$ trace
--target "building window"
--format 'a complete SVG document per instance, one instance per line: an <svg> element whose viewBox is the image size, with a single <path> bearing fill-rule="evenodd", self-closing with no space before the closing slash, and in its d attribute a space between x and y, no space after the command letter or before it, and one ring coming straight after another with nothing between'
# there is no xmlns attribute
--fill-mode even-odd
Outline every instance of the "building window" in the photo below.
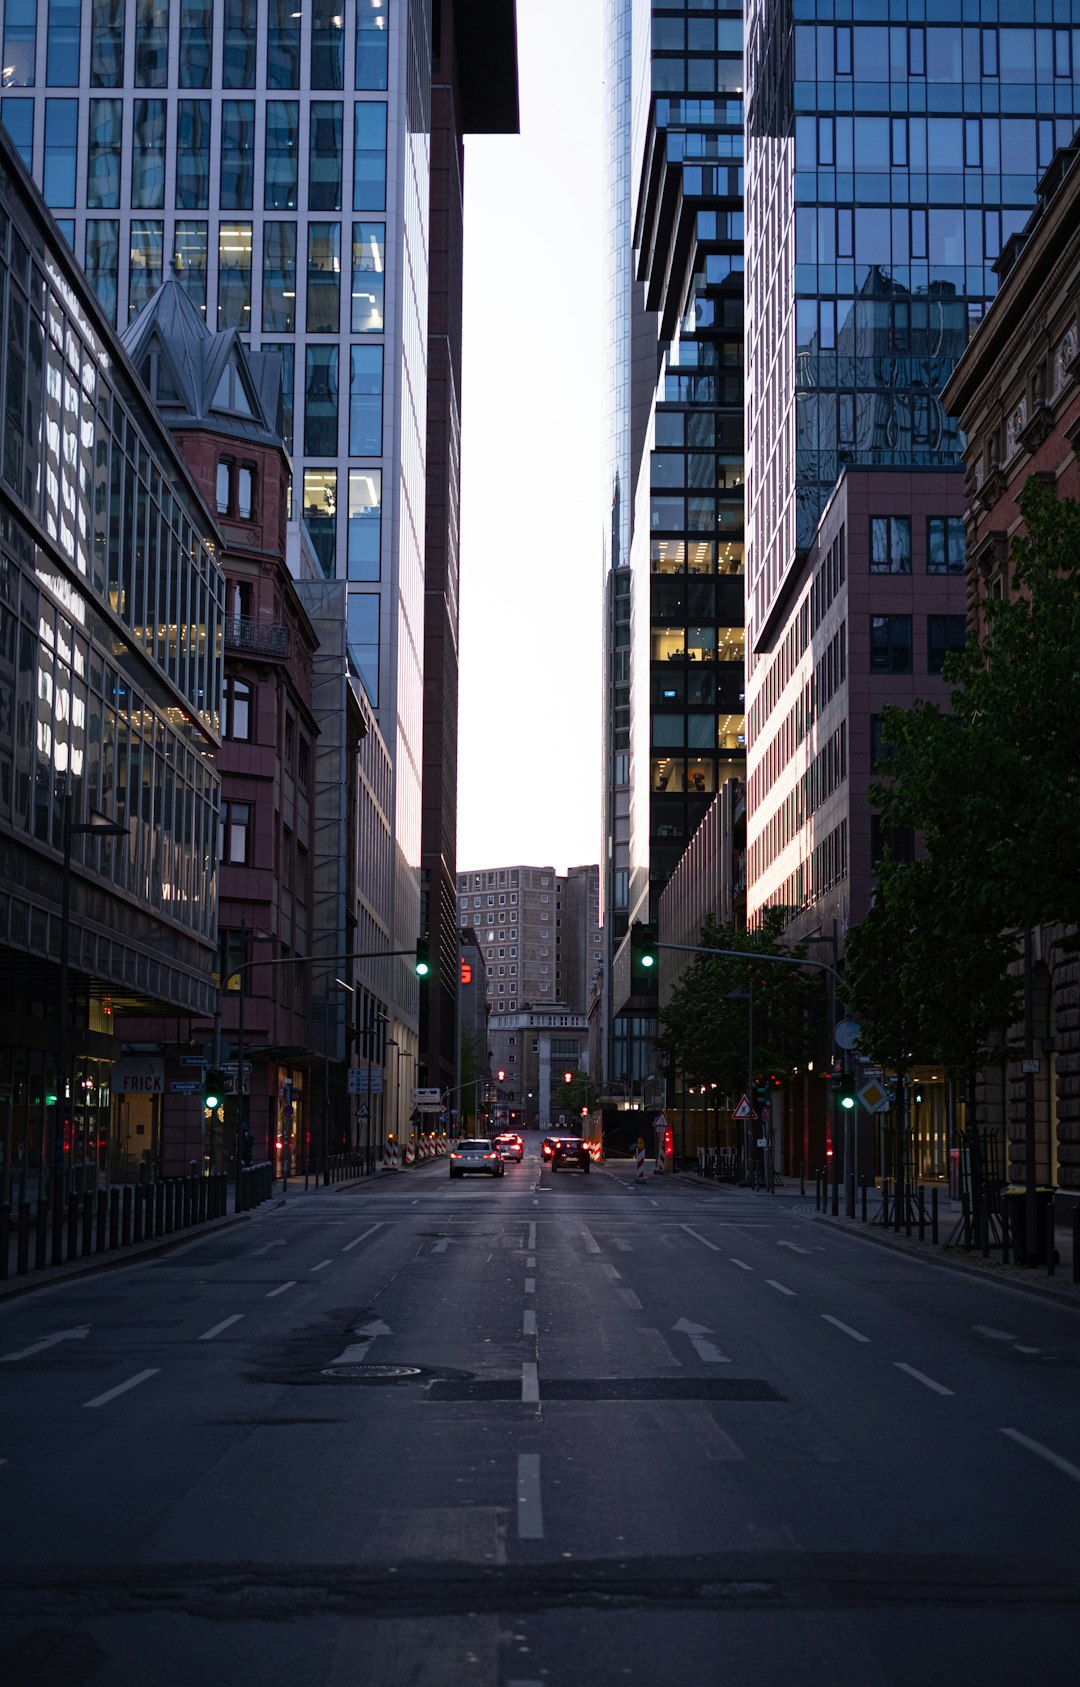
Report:
<svg viewBox="0 0 1080 1687"><path fill-rule="evenodd" d="M226 88L254 88L257 32L257 15L256 0L224 0L222 64L222 86Z"/></svg>
<svg viewBox="0 0 1080 1687"><path fill-rule="evenodd" d="M386 0L357 0L357 21L355 87L359 90L385 90L387 86L388 42L388 21Z"/></svg>
<svg viewBox="0 0 1080 1687"><path fill-rule="evenodd" d="M383 347L379 344L355 346L351 347L349 434L349 455L353 457L379 456L382 452Z"/></svg>
<svg viewBox="0 0 1080 1687"><path fill-rule="evenodd" d="M927 617L927 671L931 674L938 674L942 672L946 656L962 652L966 642L966 621L964 615L936 615Z"/></svg>
<svg viewBox="0 0 1080 1687"><path fill-rule="evenodd" d="M179 100L177 111L177 143L175 192L177 209L208 209L209 200L211 117L211 103L207 100Z"/></svg>
<svg viewBox="0 0 1080 1687"><path fill-rule="evenodd" d="M118 99L102 99L89 101L89 122L87 152L87 205L91 208L112 208L119 206L120 167L122 139L122 102Z"/></svg>
<svg viewBox="0 0 1080 1687"><path fill-rule="evenodd" d="M254 472L249 466L244 465L239 468L237 478L237 513L240 519L248 520L252 517L254 505Z"/></svg>
<svg viewBox="0 0 1080 1687"><path fill-rule="evenodd" d="M966 555L965 528L963 519L958 517L930 517L928 523L927 571L931 574L961 574L965 571Z"/></svg>
<svg viewBox="0 0 1080 1687"><path fill-rule="evenodd" d="M33 86L35 81L36 35L36 0L6 0L4 11L3 54L3 83L4 87Z"/></svg>
<svg viewBox="0 0 1080 1687"><path fill-rule="evenodd" d="M45 137L42 191L47 204L52 208L74 205L76 197L76 176L78 109L78 101L74 99L48 99L45 103Z"/></svg>
<svg viewBox="0 0 1080 1687"><path fill-rule="evenodd" d="M354 113L355 130L354 151L354 198L353 209L357 211L384 211L386 207L386 165L387 107L384 101L357 103Z"/></svg>
<svg viewBox="0 0 1080 1687"><path fill-rule="evenodd" d="M307 295L306 328L309 333L337 334L338 330L340 303L340 223L313 221L308 226Z"/></svg>
<svg viewBox="0 0 1080 1687"><path fill-rule="evenodd" d="M299 88L301 11L297 0L270 0L267 39L267 57L266 84L268 88L281 89Z"/></svg>
<svg viewBox="0 0 1080 1687"><path fill-rule="evenodd" d="M252 225L248 223L236 225L222 222L219 232L218 320L218 331L232 326L246 333L250 331Z"/></svg>
<svg viewBox="0 0 1080 1687"><path fill-rule="evenodd" d="M218 513L228 514L231 507L231 464L226 460L219 460L216 472L216 508Z"/></svg>
<svg viewBox="0 0 1080 1687"><path fill-rule="evenodd" d="M35 107L32 98L8 97L0 101L0 119L26 168L32 171L33 163L34 119Z"/></svg>
<svg viewBox="0 0 1080 1687"><path fill-rule="evenodd" d="M272 221L264 224L262 323L263 330L291 333L295 331L296 265L297 226L295 222Z"/></svg>
<svg viewBox="0 0 1080 1687"><path fill-rule="evenodd" d="M871 517L871 550L870 571L876 573L911 574L911 522L909 517Z"/></svg>
<svg viewBox="0 0 1080 1687"><path fill-rule="evenodd" d="M381 578L381 500L382 474L380 469L349 470L348 549L347 571L349 580L374 582Z"/></svg>
<svg viewBox="0 0 1080 1687"><path fill-rule="evenodd" d="M871 616L870 672L875 673L910 674L912 670L912 617L908 615Z"/></svg>
<svg viewBox="0 0 1080 1687"><path fill-rule="evenodd" d="M336 530L337 474L335 469L304 469L303 482L303 519L314 549L325 576L332 579L336 573Z"/></svg>
<svg viewBox="0 0 1080 1687"><path fill-rule="evenodd" d="M251 209L253 205L254 122L254 101L225 100L222 105L220 183L220 209Z"/></svg>
<svg viewBox="0 0 1080 1687"><path fill-rule="evenodd" d="M338 426L338 378L339 350L337 346L323 345L308 345L306 353L304 453L316 457L336 457Z"/></svg>
<svg viewBox="0 0 1080 1687"><path fill-rule="evenodd" d="M90 62L90 85L94 87L119 87L123 81L125 0L93 0L91 15Z"/></svg>
<svg viewBox="0 0 1080 1687"><path fill-rule="evenodd" d="M47 30L46 81L49 86L79 86L80 34L80 0L49 0Z"/></svg>
<svg viewBox="0 0 1080 1687"><path fill-rule="evenodd" d="M314 101L310 106L308 211L340 211L342 190L342 102Z"/></svg>
<svg viewBox="0 0 1080 1687"><path fill-rule="evenodd" d="M111 323L116 324L118 299L119 241L119 222L115 219L88 219L86 227L86 253L84 266L90 286Z"/></svg>
<svg viewBox="0 0 1080 1687"><path fill-rule="evenodd" d="M344 85L344 9L339 0L311 0L311 88L316 89L342 89Z"/></svg>
<svg viewBox="0 0 1080 1687"><path fill-rule="evenodd" d="M250 846L252 827L252 812L250 804L229 802L224 806L223 827L223 846L222 861L232 864L248 864L250 860Z"/></svg>
<svg viewBox="0 0 1080 1687"><path fill-rule="evenodd" d="M181 87L208 88L211 84L213 33L213 0L180 0L179 43L179 79Z"/></svg>
<svg viewBox="0 0 1080 1687"><path fill-rule="evenodd" d="M208 224L204 221L185 221L175 223L174 256L177 279L204 319L206 314Z"/></svg>
<svg viewBox="0 0 1080 1687"><path fill-rule="evenodd" d="M384 274L385 224L354 221L352 228L351 328L354 333L382 333L384 326Z"/></svg>
<svg viewBox="0 0 1080 1687"><path fill-rule="evenodd" d="M132 221L131 230L129 267L129 295L128 304L129 320L133 318L162 284L163 224L160 220Z"/></svg>
<svg viewBox="0 0 1080 1687"><path fill-rule="evenodd" d="M161 99L135 99L133 109L131 205L135 208L162 208L164 203L166 129L166 102Z"/></svg>
<svg viewBox="0 0 1080 1687"><path fill-rule="evenodd" d="M265 106L264 208L270 210L295 210L298 202L298 157L299 147L298 124L298 102L270 99Z"/></svg>
<svg viewBox="0 0 1080 1687"><path fill-rule="evenodd" d="M263 341L262 350L278 352L282 360L282 438L291 453L293 446L293 414L294 392L295 348L293 344L288 342L276 343Z"/></svg>
<svg viewBox="0 0 1080 1687"><path fill-rule="evenodd" d="M250 684L226 674L223 690L222 715L222 737L235 740L250 741L252 692Z"/></svg>
<svg viewBox="0 0 1080 1687"><path fill-rule="evenodd" d="M380 600L377 594L349 593L347 609L347 634L350 653L373 707L379 706L379 640Z"/></svg>
<svg viewBox="0 0 1080 1687"><path fill-rule="evenodd" d="M167 87L169 5L167 0L136 0L135 73L135 86L142 88Z"/></svg>

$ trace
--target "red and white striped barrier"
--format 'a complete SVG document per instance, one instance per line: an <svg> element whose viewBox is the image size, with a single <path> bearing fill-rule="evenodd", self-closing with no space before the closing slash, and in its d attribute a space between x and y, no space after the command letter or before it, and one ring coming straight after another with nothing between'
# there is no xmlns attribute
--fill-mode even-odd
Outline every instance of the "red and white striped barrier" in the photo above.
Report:
<svg viewBox="0 0 1080 1687"><path fill-rule="evenodd" d="M411 1140L404 1150L404 1165L411 1165L415 1162L416 1156L415 1148Z"/></svg>
<svg viewBox="0 0 1080 1687"><path fill-rule="evenodd" d="M639 1138L637 1142L635 1156L635 1165L636 1169L635 1176L635 1181L645 1181L645 1145L643 1139Z"/></svg>
<svg viewBox="0 0 1080 1687"><path fill-rule="evenodd" d="M388 1137L384 1147L383 1169L394 1171L398 1170L398 1151L396 1138L392 1134Z"/></svg>

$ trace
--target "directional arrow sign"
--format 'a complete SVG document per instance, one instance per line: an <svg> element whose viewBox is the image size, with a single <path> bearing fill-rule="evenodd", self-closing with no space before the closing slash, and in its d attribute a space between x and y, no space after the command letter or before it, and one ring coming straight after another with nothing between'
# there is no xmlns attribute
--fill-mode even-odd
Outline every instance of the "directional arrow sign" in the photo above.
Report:
<svg viewBox="0 0 1080 1687"><path fill-rule="evenodd" d="M16 1362L33 1356L54 1346L63 1341L84 1338L88 1335L91 1326L87 1325L54 1333L21 1350L0 1357L0 1363Z"/></svg>

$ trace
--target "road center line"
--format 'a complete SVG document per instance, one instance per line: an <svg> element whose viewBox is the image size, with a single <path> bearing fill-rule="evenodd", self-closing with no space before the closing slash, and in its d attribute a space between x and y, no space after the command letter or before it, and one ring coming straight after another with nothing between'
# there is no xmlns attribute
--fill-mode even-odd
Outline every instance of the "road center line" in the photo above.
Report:
<svg viewBox="0 0 1080 1687"><path fill-rule="evenodd" d="M349 1251L354 1248L378 1229L383 1227L383 1221L379 1221L349 1243L345 1245L341 1251Z"/></svg>
<svg viewBox="0 0 1080 1687"><path fill-rule="evenodd" d="M766 1279L767 1284L773 1287L779 1292L787 1296L794 1297L796 1292L775 1280L771 1279Z"/></svg>
<svg viewBox="0 0 1080 1687"><path fill-rule="evenodd" d="M289 1280L268 1293L265 1298L275 1298L285 1292L296 1284L296 1280Z"/></svg>
<svg viewBox="0 0 1080 1687"><path fill-rule="evenodd" d="M199 1341L207 1341L212 1339L229 1327L242 1319L243 1314L235 1314L226 1318L198 1337Z"/></svg>
<svg viewBox="0 0 1080 1687"><path fill-rule="evenodd" d="M712 1251L721 1252L721 1249L690 1226L683 1223L680 1227L695 1239Z"/></svg>
<svg viewBox="0 0 1080 1687"><path fill-rule="evenodd" d="M536 1265L536 1255L528 1255L526 1262L527 1268L534 1268Z"/></svg>
<svg viewBox="0 0 1080 1687"><path fill-rule="evenodd" d="M744 1261L731 1255L731 1262L739 1268L745 1271L752 1271L754 1268Z"/></svg>
<svg viewBox="0 0 1080 1687"><path fill-rule="evenodd" d="M659 1206L659 1202L654 1198L650 1198L650 1204L655 1206Z"/></svg>
<svg viewBox="0 0 1080 1687"><path fill-rule="evenodd" d="M517 1476L517 1515L519 1539L542 1539L544 1534L540 1487L540 1456L536 1454L519 1454Z"/></svg>
<svg viewBox="0 0 1080 1687"><path fill-rule="evenodd" d="M868 1343L870 1339L840 1320L829 1314L821 1314L822 1318L857 1342Z"/></svg>
<svg viewBox="0 0 1080 1687"><path fill-rule="evenodd" d="M536 1336L537 1332L536 1312L532 1309L526 1309L523 1314L523 1334L527 1336Z"/></svg>
<svg viewBox="0 0 1080 1687"><path fill-rule="evenodd" d="M952 1396L954 1391L946 1387L915 1368L903 1362L895 1361L894 1365L919 1382L928 1389L942 1396Z"/></svg>
<svg viewBox="0 0 1080 1687"><path fill-rule="evenodd" d="M1080 1483L1080 1468L1065 1459L1040 1443L1011 1428L1002 1428L1000 1432L1037 1455L1074 1480Z"/></svg>
<svg viewBox="0 0 1080 1687"><path fill-rule="evenodd" d="M588 1229L583 1224L580 1228L580 1232L585 1243L586 1248L589 1253L597 1254L601 1251L599 1245Z"/></svg>
<svg viewBox="0 0 1080 1687"><path fill-rule="evenodd" d="M536 1224L534 1221L529 1223L528 1228L527 1250L531 1251L536 1248Z"/></svg>
<svg viewBox="0 0 1080 1687"><path fill-rule="evenodd" d="M534 1361L524 1361L522 1368L522 1402L527 1403L538 1404L540 1399L538 1371L538 1364Z"/></svg>
<svg viewBox="0 0 1080 1687"><path fill-rule="evenodd" d="M328 1267L333 1262L328 1258L311 1268L312 1272L318 1272Z"/></svg>
<svg viewBox="0 0 1080 1687"><path fill-rule="evenodd" d="M535 1293L535 1278L526 1278L524 1284L524 1292L527 1294L531 1294Z"/></svg>
<svg viewBox="0 0 1080 1687"><path fill-rule="evenodd" d="M84 1403L84 1409L91 1409L101 1407L139 1385L158 1373L160 1368L156 1367L142 1370L119 1385Z"/></svg>

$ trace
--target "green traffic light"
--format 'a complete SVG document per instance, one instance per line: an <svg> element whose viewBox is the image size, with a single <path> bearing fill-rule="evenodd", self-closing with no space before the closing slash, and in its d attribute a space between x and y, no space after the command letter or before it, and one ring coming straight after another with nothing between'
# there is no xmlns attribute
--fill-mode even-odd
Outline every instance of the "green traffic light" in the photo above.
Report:
<svg viewBox="0 0 1080 1687"><path fill-rule="evenodd" d="M854 1108L856 1104L856 1098L852 1095L848 1094L841 1097L841 1106L846 1110L850 1110Z"/></svg>
<svg viewBox="0 0 1080 1687"><path fill-rule="evenodd" d="M652 968L655 963L655 956L650 953L643 953L641 957L641 966L646 969Z"/></svg>

